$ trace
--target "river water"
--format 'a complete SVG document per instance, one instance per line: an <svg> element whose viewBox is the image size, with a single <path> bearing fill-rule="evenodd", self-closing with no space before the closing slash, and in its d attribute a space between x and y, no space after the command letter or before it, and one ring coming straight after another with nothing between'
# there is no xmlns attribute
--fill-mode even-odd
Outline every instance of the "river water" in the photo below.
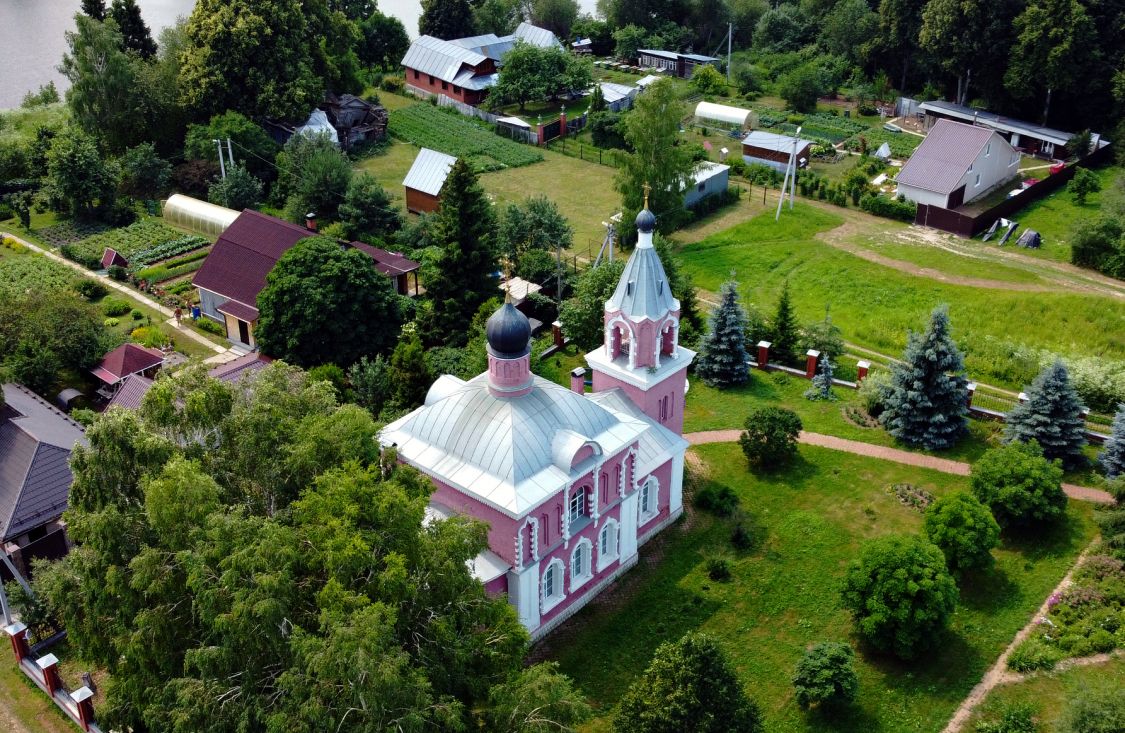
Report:
<svg viewBox="0 0 1125 733"><path fill-rule="evenodd" d="M73 16L81 7L81 0L0 0L0 109L18 106L26 92L53 80L62 93L67 84L56 68L66 49L64 33L74 28ZM137 0L144 18L156 37L162 28L174 23L178 16L189 15L196 0ZM401 20L412 38L416 36L421 7L420 0L379 0L379 9ZM595 0L579 0L583 12L594 12Z"/></svg>

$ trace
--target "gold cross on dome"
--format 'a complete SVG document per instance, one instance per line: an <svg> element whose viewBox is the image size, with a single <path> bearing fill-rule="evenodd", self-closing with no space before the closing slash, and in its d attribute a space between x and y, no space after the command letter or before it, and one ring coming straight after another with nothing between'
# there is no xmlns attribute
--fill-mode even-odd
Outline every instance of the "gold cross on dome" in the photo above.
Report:
<svg viewBox="0 0 1125 733"><path fill-rule="evenodd" d="M647 181L643 184L644 198L644 209L648 209L649 205L649 196L651 189L651 187Z"/></svg>

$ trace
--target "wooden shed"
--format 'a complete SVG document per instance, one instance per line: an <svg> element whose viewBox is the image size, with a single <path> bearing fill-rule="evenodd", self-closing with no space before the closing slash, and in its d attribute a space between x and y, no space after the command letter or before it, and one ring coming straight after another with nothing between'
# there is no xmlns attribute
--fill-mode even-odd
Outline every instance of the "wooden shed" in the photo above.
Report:
<svg viewBox="0 0 1125 733"><path fill-rule="evenodd" d="M798 167L802 167L802 159L807 163L811 158L812 141L760 130L756 130L749 133L742 141L743 159L748 164L763 164L780 171L785 169L796 144L796 160Z"/></svg>
<svg viewBox="0 0 1125 733"><path fill-rule="evenodd" d="M437 211L440 207L440 193L450 169L456 161L456 157L423 147L419 152L404 180L406 203L408 211L418 214Z"/></svg>

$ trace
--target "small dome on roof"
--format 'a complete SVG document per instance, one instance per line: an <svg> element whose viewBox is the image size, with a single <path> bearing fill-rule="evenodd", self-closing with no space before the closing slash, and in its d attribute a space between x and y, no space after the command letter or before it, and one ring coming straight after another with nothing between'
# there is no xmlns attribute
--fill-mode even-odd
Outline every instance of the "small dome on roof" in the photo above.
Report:
<svg viewBox="0 0 1125 733"><path fill-rule="evenodd" d="M635 221L638 232L650 233L654 231L656 223L656 218L653 213L644 207L638 214Z"/></svg>
<svg viewBox="0 0 1125 733"><path fill-rule="evenodd" d="M495 356L503 358L517 358L530 353L531 326L527 317L510 303L506 303L489 318L486 324L486 336L490 351Z"/></svg>

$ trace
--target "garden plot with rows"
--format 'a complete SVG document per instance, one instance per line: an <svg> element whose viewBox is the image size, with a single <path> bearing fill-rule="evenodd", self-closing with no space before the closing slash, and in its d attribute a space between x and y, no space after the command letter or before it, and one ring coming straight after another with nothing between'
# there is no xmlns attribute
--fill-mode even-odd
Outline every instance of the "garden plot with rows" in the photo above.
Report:
<svg viewBox="0 0 1125 733"><path fill-rule="evenodd" d="M187 234L156 221L146 220L132 225L93 236L74 244L61 247L62 255L91 269L101 268L101 259L107 248L112 248L126 258L129 264L129 274L138 282L145 282L148 286L177 294L190 289L190 277L202 264L210 249L211 242L204 237Z"/></svg>
<svg viewBox="0 0 1125 733"><path fill-rule="evenodd" d="M453 111L422 103L391 112L389 127L391 135L419 146L435 150L467 160L477 172L493 171L529 165L543 160L543 156L536 148L501 137L480 124Z"/></svg>

